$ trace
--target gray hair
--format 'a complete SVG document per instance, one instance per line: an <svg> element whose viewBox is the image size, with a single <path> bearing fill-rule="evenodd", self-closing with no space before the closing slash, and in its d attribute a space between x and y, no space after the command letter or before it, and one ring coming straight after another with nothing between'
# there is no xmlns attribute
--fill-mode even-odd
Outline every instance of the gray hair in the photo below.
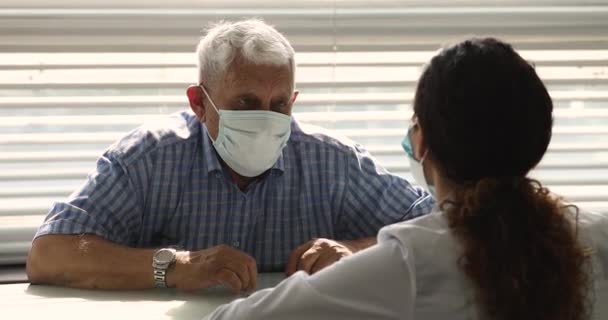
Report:
<svg viewBox="0 0 608 320"><path fill-rule="evenodd" d="M254 64L281 65L290 65L295 75L295 61L293 48L286 38L273 27L258 19L250 19L236 22L229 22L223 21L213 25L208 29L206 35L200 40L196 51L198 59L199 83L205 81L212 82L222 79L231 63L238 57Z"/></svg>

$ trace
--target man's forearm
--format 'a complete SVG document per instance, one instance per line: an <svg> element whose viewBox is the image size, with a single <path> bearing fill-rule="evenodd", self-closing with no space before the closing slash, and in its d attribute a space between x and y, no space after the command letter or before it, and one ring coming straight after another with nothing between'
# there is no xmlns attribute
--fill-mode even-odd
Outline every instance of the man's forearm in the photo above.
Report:
<svg viewBox="0 0 608 320"><path fill-rule="evenodd" d="M150 288L154 286L152 260L155 249L139 249L122 246L92 235L46 235L35 240L28 257L27 268L28 277L32 283L57 285L82 288L119 289L133 289Z"/></svg>

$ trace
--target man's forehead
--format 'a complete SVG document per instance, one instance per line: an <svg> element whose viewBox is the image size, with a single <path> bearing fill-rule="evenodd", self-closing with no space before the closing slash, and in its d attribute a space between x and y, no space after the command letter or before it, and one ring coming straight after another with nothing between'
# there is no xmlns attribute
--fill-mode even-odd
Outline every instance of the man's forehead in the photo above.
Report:
<svg viewBox="0 0 608 320"><path fill-rule="evenodd" d="M293 73L289 65L267 65L245 64L232 64L226 71L225 76L225 80L229 82L237 82L258 81L263 82L271 80L275 78L281 78L285 80L289 80L293 78Z"/></svg>
<svg viewBox="0 0 608 320"><path fill-rule="evenodd" d="M246 66L239 68L231 68L226 72L223 83L224 88L240 95L254 95L258 93L262 90L284 91L290 94L293 90L293 74L288 66L282 66L254 65L252 66Z"/></svg>

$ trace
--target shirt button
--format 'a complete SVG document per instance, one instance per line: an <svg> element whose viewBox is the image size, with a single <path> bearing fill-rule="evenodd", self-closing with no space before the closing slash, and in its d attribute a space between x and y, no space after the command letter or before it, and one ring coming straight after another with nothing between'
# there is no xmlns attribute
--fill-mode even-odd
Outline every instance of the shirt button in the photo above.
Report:
<svg viewBox="0 0 608 320"><path fill-rule="evenodd" d="M240 247L240 242L238 241L234 241L232 244L232 246L236 248Z"/></svg>

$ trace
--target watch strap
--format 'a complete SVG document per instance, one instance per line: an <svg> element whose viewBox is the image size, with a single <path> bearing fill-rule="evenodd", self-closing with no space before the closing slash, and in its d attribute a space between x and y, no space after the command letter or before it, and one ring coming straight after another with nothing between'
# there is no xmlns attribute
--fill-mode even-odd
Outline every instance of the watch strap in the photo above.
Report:
<svg viewBox="0 0 608 320"><path fill-rule="evenodd" d="M155 266L154 271L154 279L155 287L160 288L167 288L166 277L166 273L167 269L161 269Z"/></svg>

